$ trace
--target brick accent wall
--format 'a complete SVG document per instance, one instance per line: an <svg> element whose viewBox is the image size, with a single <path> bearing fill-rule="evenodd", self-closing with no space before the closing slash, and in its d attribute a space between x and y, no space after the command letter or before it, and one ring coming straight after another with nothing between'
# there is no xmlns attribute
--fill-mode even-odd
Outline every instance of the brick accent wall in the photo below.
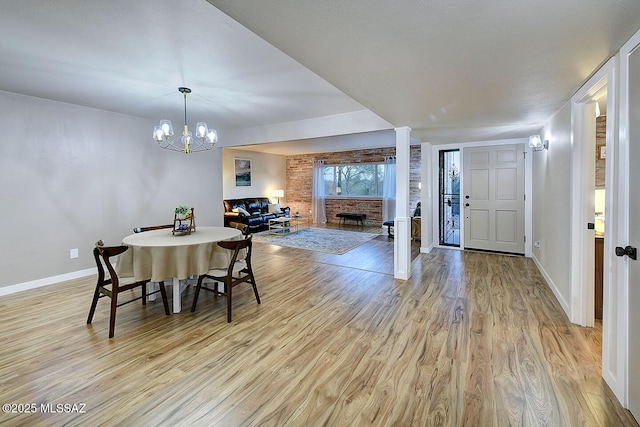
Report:
<svg viewBox="0 0 640 427"><path fill-rule="evenodd" d="M311 207L311 197L313 177L313 160L324 160L327 165L354 163L376 163L383 162L385 156L395 156L395 147L374 149L286 156L286 186L285 193L286 205L290 207L292 212L298 211L304 215L310 215ZM326 197L325 202L325 208L328 222L339 222L335 215L340 212L353 212L367 214L366 225L382 225L382 198L374 198ZM420 166L421 158L419 145L411 145L410 150L410 209L414 209L420 197L420 191L418 185L420 178Z"/></svg>
<svg viewBox="0 0 640 427"><path fill-rule="evenodd" d="M605 159L600 159L600 148L606 145L606 116L599 116L596 120L596 154L595 189L605 189Z"/></svg>

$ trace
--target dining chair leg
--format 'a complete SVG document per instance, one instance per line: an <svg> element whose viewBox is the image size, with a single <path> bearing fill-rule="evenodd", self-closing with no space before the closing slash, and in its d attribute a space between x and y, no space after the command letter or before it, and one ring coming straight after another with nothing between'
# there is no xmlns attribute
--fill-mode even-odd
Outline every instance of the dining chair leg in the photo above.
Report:
<svg viewBox="0 0 640 427"><path fill-rule="evenodd" d="M142 304L145 305L146 305L147 299L147 294L148 296L147 289L147 285L146 283L142 285Z"/></svg>
<svg viewBox="0 0 640 427"><path fill-rule="evenodd" d="M100 290L99 286L96 286L96 288L90 310L87 320L87 324L91 324L95 311L100 294Z"/></svg>
<svg viewBox="0 0 640 427"><path fill-rule="evenodd" d="M192 302L191 312L195 312L196 306L202 283L204 277L202 275L198 280L195 291L194 295L193 304Z"/></svg>
<svg viewBox="0 0 640 427"><path fill-rule="evenodd" d="M257 288L255 280L253 276L251 276L250 282L253 288L257 303L259 304L261 303Z"/></svg>
<svg viewBox="0 0 640 427"><path fill-rule="evenodd" d="M168 303L168 299L165 286L164 287L164 282L159 282L160 292L161 294L166 315L170 315L170 312Z"/></svg>
<svg viewBox="0 0 640 427"><path fill-rule="evenodd" d="M117 290L112 292L111 305L110 325L109 328L109 338L113 338L115 330L116 311L117 305L117 300L118 294Z"/></svg>
<svg viewBox="0 0 640 427"><path fill-rule="evenodd" d="M232 318L232 287L231 280L227 280L225 283L225 292L227 296L227 322L231 324Z"/></svg>

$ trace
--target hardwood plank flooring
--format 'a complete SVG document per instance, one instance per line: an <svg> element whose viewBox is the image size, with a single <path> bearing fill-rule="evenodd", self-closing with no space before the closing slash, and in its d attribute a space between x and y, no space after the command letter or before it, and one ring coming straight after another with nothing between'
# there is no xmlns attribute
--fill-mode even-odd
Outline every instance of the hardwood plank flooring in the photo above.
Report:
<svg viewBox="0 0 640 427"><path fill-rule="evenodd" d="M340 257L260 244L254 245L254 268L263 304L256 305L250 286L235 288L233 322L226 324L225 299L208 294L201 295L196 313L188 311L165 316L160 302L119 307L114 340L108 340L108 304L101 300L92 325L85 325L95 278L79 279L0 298L0 403L37 405L37 413L0 413L0 425L48 425L297 426L321 425L336 426L632 426L637 425L628 411L624 410L601 378L601 342L599 331L570 324L530 258L436 249L429 254L416 253L410 281L397 281L379 266L388 265L393 252L393 241L383 235ZM84 412L42 413L40 404L85 404ZM194 292L189 288L182 297L183 308L189 306Z"/></svg>
<svg viewBox="0 0 640 427"><path fill-rule="evenodd" d="M394 271L393 237L388 236L386 227L372 226L343 225L339 226L333 223L314 224L314 227L321 227L342 229L352 232L364 232L379 235L365 244L361 245L342 255L338 255L301 249L261 243L257 243L263 251L269 251L270 253L293 258L307 258L318 262L355 268L393 275ZM420 252L420 241L411 241L411 256L414 260Z"/></svg>

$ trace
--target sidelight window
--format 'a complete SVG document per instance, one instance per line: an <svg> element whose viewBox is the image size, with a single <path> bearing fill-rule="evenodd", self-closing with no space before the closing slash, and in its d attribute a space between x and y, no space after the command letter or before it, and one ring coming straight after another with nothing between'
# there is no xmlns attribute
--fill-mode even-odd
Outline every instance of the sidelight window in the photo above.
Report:
<svg viewBox="0 0 640 427"><path fill-rule="evenodd" d="M439 215L439 238L440 245L453 246L460 246L460 150L443 150L439 152Z"/></svg>

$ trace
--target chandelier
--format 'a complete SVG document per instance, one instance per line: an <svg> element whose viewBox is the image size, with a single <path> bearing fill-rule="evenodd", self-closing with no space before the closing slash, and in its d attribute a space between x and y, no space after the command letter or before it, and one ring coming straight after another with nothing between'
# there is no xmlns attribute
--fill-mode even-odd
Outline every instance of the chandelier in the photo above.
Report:
<svg viewBox="0 0 640 427"><path fill-rule="evenodd" d="M155 126L153 132L153 138L158 143L161 148L182 152L188 154L193 152L197 152L211 150L218 140L217 131L214 129L209 129L206 122L198 122L196 125L196 132L194 137L187 124L187 111L186 102L187 94L191 93L191 89L184 87L179 87L178 91L182 93L184 97L184 129L181 135L174 137L174 133L172 124L170 120L161 120L158 126Z"/></svg>

